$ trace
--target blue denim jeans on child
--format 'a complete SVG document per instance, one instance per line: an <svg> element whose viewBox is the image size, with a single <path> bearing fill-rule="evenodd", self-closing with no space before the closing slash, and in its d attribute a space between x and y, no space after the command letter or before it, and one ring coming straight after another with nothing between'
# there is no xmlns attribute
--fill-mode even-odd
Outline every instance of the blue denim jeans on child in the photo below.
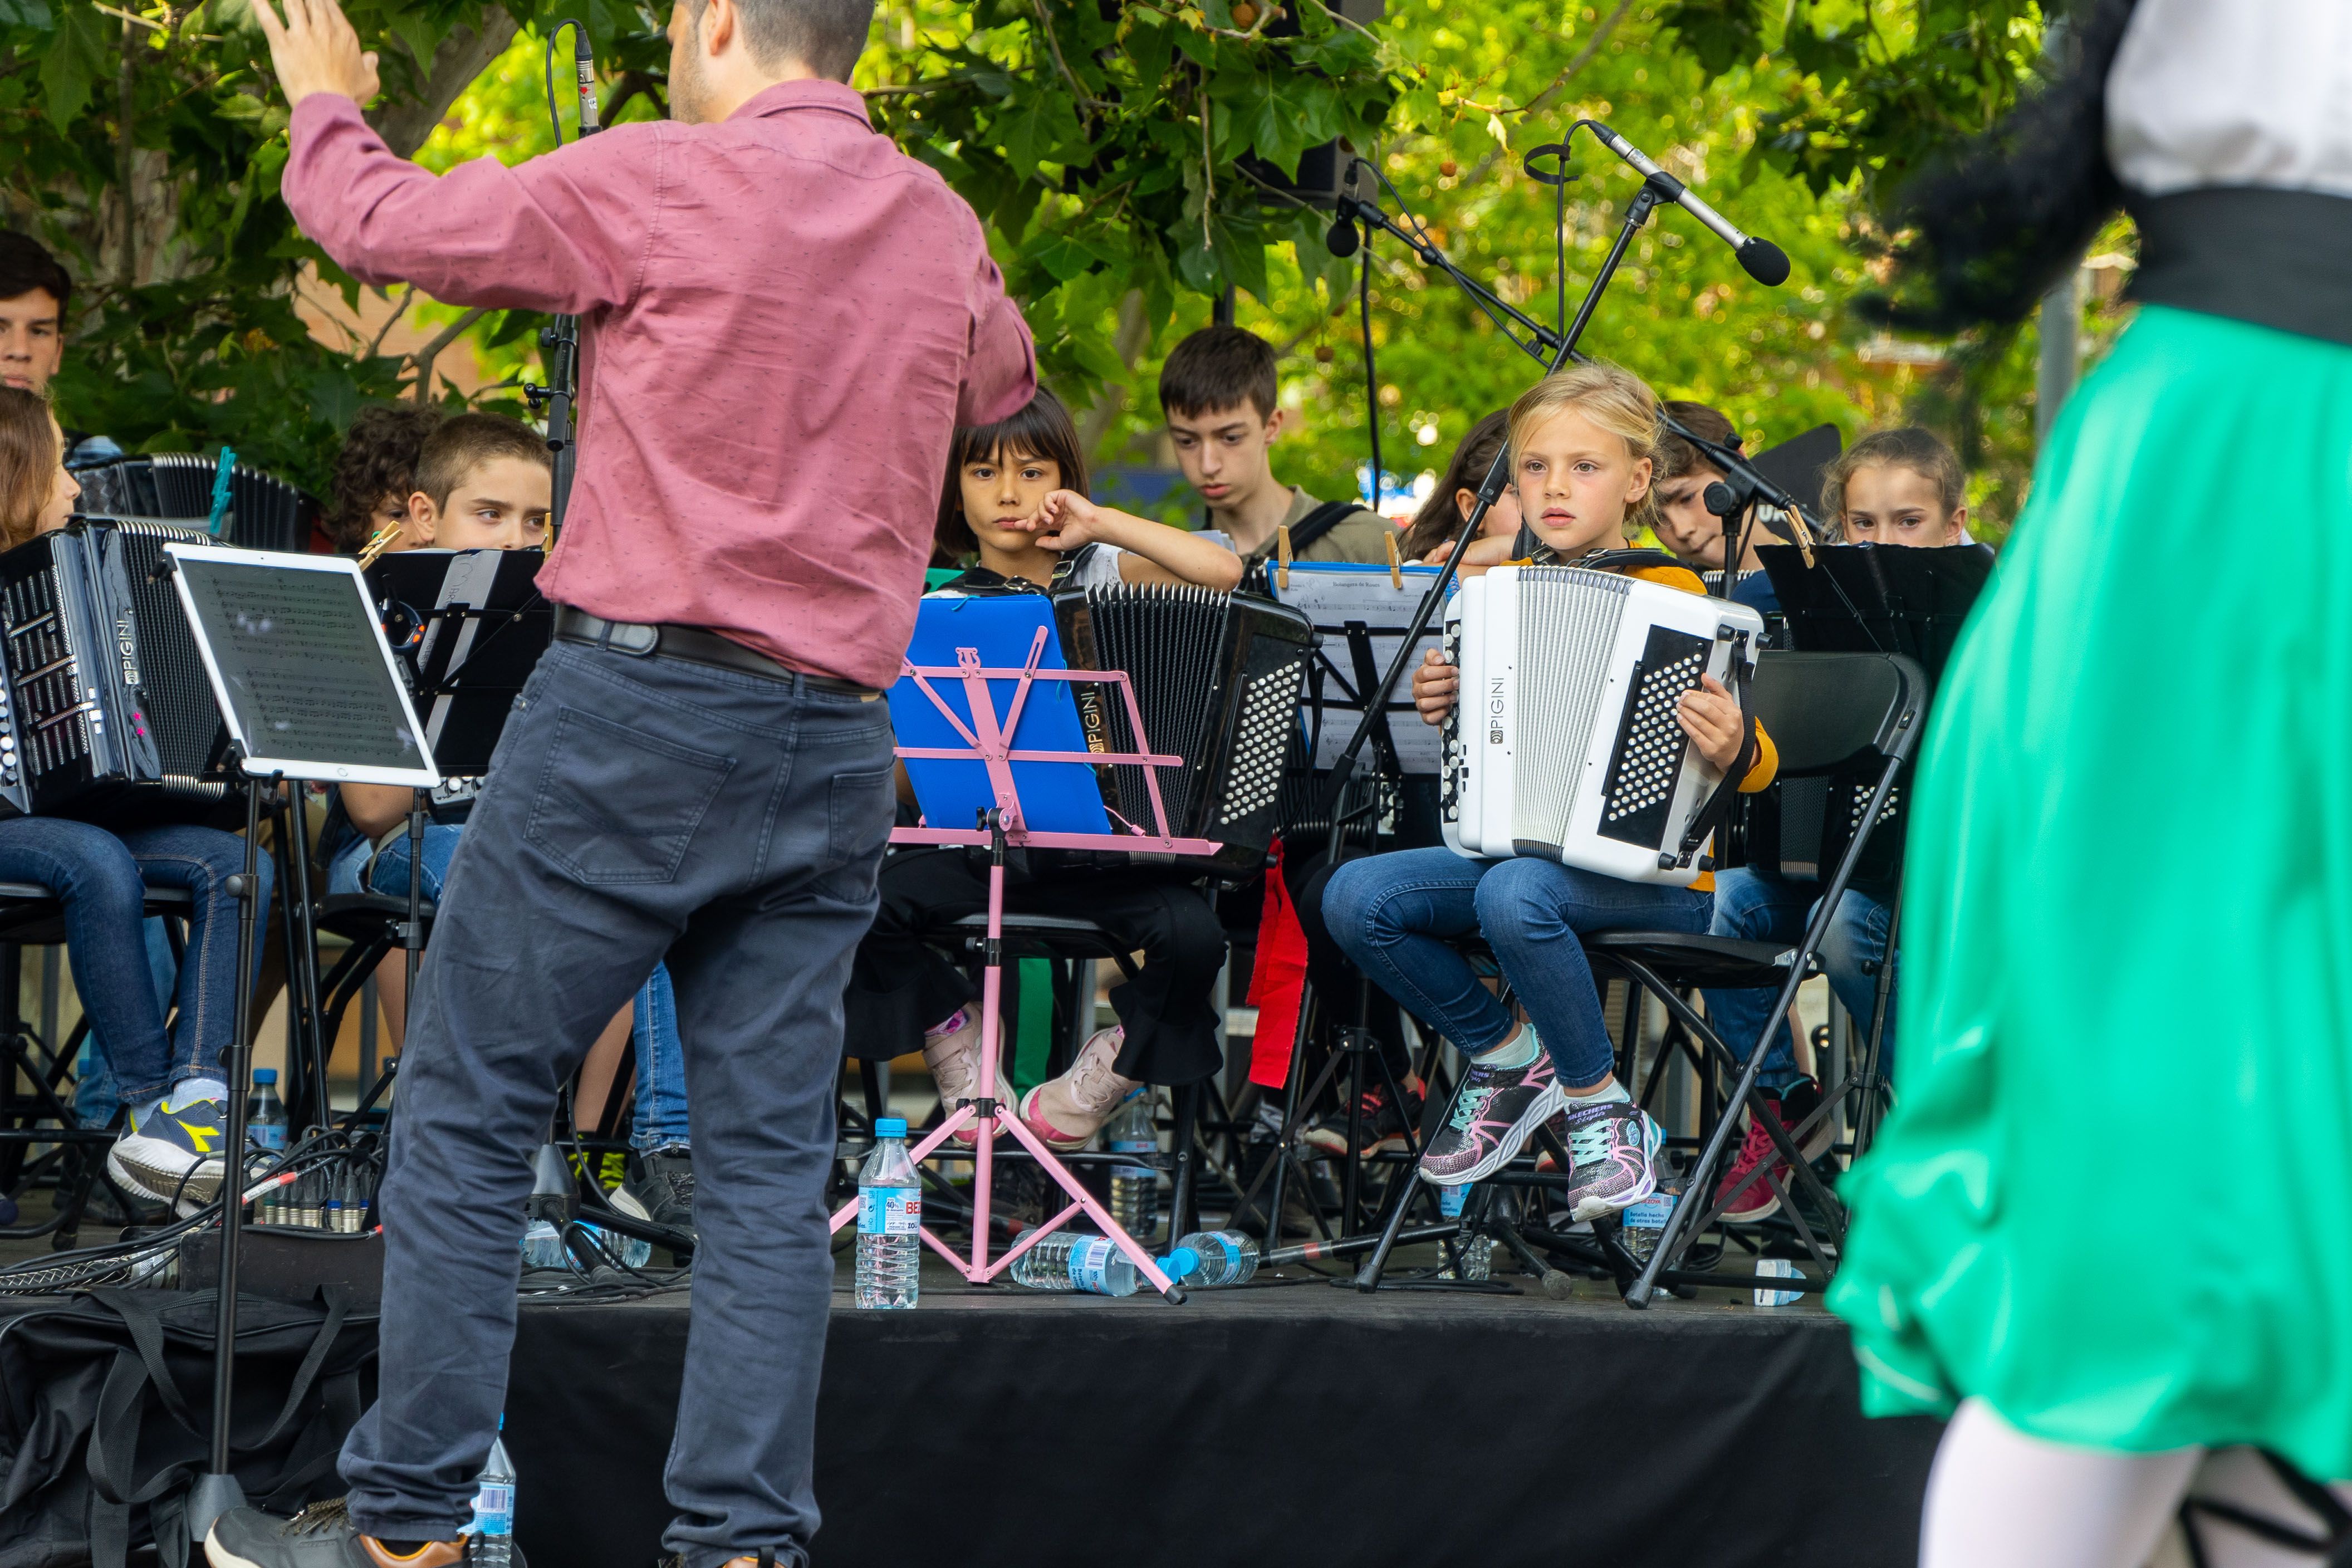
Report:
<svg viewBox="0 0 2352 1568"><path fill-rule="evenodd" d="M666 966L658 966L635 999L633 1029L635 1087L631 1133L631 1145L641 1151L688 1145L686 1089L675 993ZM404 834L376 852L363 838L340 851L330 871L330 893L358 893L363 870L371 891L402 898L408 892L409 842ZM421 893L427 901L437 900L462 836L462 824L427 824L423 835Z"/></svg>
<svg viewBox="0 0 2352 1568"><path fill-rule="evenodd" d="M1723 873L1718 879L1711 935L1793 944L1801 940L1822 891L1817 882L1790 880L1742 868ZM1834 994L1860 1028L1867 1029L1876 994L1877 977L1864 969L1884 960L1891 918L1889 907L1850 887L1843 898L1820 950L1820 963ZM1768 988L1706 991L1707 1015L1727 1044L1744 1064L1765 1028L1776 992ZM1776 1093L1800 1076L1791 1032L1784 1021L1775 1033L1758 1081ZM1895 1041L1895 995L1889 990L1882 1067L1891 1067Z"/></svg>
<svg viewBox="0 0 2352 1568"><path fill-rule="evenodd" d="M1469 1054L1488 1050L1510 1033L1512 1016L1449 939L1482 934L1533 1024L1563 1087L1577 1091L1600 1084L1613 1071L1614 1058L1599 993L1578 937L1604 931L1653 930L1697 933L1708 926L1710 896L1685 889L1633 882L1540 859L1472 860L1438 847L1349 860L1331 874L1324 895L1323 918L1335 941L1399 1004Z"/></svg>
<svg viewBox="0 0 2352 1568"><path fill-rule="evenodd" d="M21 817L0 822L0 880L37 883L62 900L68 960L76 988L107 1058L121 1102L137 1107L189 1078L219 1076L221 1052L234 1036L236 980L237 908L226 880L243 868L246 844L229 832L183 825L115 830L55 817ZM185 956L171 996L177 1008L168 1031L152 973L143 900L148 887L185 889L192 894ZM271 862L266 855L258 860L260 907L266 910L273 884Z"/></svg>

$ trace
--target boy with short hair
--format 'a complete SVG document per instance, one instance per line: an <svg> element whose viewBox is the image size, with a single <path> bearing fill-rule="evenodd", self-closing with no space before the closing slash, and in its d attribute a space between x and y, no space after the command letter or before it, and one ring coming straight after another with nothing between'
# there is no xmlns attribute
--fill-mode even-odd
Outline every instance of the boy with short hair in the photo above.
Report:
<svg viewBox="0 0 2352 1568"><path fill-rule="evenodd" d="M1194 332L1177 344L1163 365L1159 383L1160 400L1182 473L1207 504L1212 525L1224 532L1248 570L1277 554L1279 530L1289 528L1294 558L1383 563L1388 560L1386 539L1397 531L1385 519L1352 501L1324 502L1297 487L1284 485L1273 473L1269 451L1286 422L1278 402L1275 356L1269 345L1255 334L1231 325L1214 325Z"/></svg>
<svg viewBox="0 0 2352 1568"><path fill-rule="evenodd" d="M520 421L502 416L469 412L443 421L422 443L398 548L516 549L544 547L551 510L552 457L544 438Z"/></svg>
<svg viewBox="0 0 2352 1568"><path fill-rule="evenodd" d="M71 276L48 250L31 237L11 230L0 230L0 384L46 395L49 382L61 367L65 345L64 326L72 291ZM65 463L70 470L122 458L121 448L110 437L67 430Z"/></svg>

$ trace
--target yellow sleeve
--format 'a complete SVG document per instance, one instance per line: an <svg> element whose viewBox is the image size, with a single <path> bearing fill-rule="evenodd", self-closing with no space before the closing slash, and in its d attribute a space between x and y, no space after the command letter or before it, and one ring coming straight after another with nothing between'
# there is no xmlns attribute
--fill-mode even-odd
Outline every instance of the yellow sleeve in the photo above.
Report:
<svg viewBox="0 0 2352 1568"><path fill-rule="evenodd" d="M1777 775L1778 761L1777 749L1760 721L1755 726L1756 759L1738 786L1740 793L1758 793L1768 787Z"/></svg>

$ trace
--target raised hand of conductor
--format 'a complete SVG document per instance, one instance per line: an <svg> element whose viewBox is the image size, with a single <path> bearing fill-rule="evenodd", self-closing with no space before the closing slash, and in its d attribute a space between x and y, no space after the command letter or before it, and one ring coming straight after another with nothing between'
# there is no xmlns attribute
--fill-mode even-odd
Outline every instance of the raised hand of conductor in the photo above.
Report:
<svg viewBox="0 0 2352 1568"><path fill-rule="evenodd" d="M1704 760L1719 772L1728 771L1738 761L1745 744L1745 729L1738 704L1726 687L1713 676L1703 676L1700 688L1685 693L1677 704L1677 721ZM1412 700L1424 723L1442 724L1458 700L1459 668L1444 662L1437 649L1429 649L1412 675Z"/></svg>
<svg viewBox="0 0 2352 1568"><path fill-rule="evenodd" d="M255 0L251 9L270 47L274 71L286 93L289 107L318 92L345 96L362 105L377 95L380 87L375 52L362 50L357 36L336 0L284 0L285 18L281 23L272 0Z"/></svg>

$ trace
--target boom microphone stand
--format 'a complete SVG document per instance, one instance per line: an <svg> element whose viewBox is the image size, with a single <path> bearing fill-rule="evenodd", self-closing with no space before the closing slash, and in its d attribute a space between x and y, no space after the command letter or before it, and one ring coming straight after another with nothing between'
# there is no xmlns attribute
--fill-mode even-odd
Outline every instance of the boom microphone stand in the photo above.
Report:
<svg viewBox="0 0 2352 1568"><path fill-rule="evenodd" d="M1547 376L1568 363L1634 236L1662 202L1673 200L1679 191L1669 176L1650 175L1633 197L1609 252L1566 330L1555 332L1520 312L1468 277L1424 234L1410 233L1389 220L1377 207L1344 194L1339 199L1340 214L1402 239L1423 263L1443 271L1491 317L1516 345L1544 364ZM1449 557L1423 599L1376 690L1367 698L1362 718L1333 764L1319 814L1329 820L1348 787L1378 715L1383 712L1438 607L1444 604L1456 577L1462 552L1477 533L1508 480L1510 458L1507 445L1496 457L1477 489L1475 503L1454 534ZM1535 158L1551 153L1560 164L1558 174L1541 179L1567 179L1565 142L1535 150L1528 155L1531 174ZM1512 330L1512 322L1532 333L1533 342L1522 341Z"/></svg>

